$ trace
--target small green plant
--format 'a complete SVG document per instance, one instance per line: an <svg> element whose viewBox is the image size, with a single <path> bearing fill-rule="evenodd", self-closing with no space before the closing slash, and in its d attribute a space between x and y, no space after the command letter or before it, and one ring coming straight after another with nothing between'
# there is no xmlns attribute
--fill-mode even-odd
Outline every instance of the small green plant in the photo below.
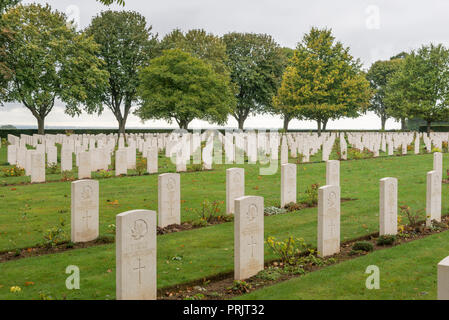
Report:
<svg viewBox="0 0 449 320"><path fill-rule="evenodd" d="M418 214L422 212L422 210L419 210L414 213L410 207L406 205L404 205L399 207L401 212L401 216L406 216L409 222L408 226L413 227L417 226L419 219L420 215Z"/></svg>
<svg viewBox="0 0 449 320"><path fill-rule="evenodd" d="M228 222L233 220L233 216L225 214L221 206L223 203L223 201L214 201L210 202L207 200L202 201L202 206L200 210L196 210L200 218L199 222L196 222L196 225L200 225L205 226L210 224L214 224L224 222Z"/></svg>
<svg viewBox="0 0 449 320"><path fill-rule="evenodd" d="M279 268L275 267L270 267L268 268L263 270L259 272L256 276L259 279L269 281L273 281L277 280L282 276L281 271Z"/></svg>
<svg viewBox="0 0 449 320"><path fill-rule="evenodd" d="M136 161L136 169L138 176L144 175L143 174L147 168L147 159L145 158L138 158Z"/></svg>
<svg viewBox="0 0 449 320"><path fill-rule="evenodd" d="M198 293L193 296L184 298L184 300L203 300L205 297L205 295L201 293Z"/></svg>
<svg viewBox="0 0 449 320"><path fill-rule="evenodd" d="M188 165L187 171L192 172L198 172L203 170L203 168L202 164L193 164L189 166Z"/></svg>
<svg viewBox="0 0 449 320"><path fill-rule="evenodd" d="M62 217L60 220L59 224L45 231L43 237L44 242L43 245L48 248L54 247L66 239L66 232L64 231L65 221Z"/></svg>
<svg viewBox="0 0 449 320"><path fill-rule="evenodd" d="M433 149L432 147L431 153L440 152L441 152L443 151L439 148L434 147Z"/></svg>
<svg viewBox="0 0 449 320"><path fill-rule="evenodd" d="M394 244L396 240L396 236L392 235L381 235L377 240L377 245L384 246L390 245Z"/></svg>
<svg viewBox="0 0 449 320"><path fill-rule="evenodd" d="M320 186L320 185L316 183L314 184L313 184L306 189L305 192L306 198L301 202L303 203L310 207L316 206L318 203L318 190Z"/></svg>
<svg viewBox="0 0 449 320"><path fill-rule="evenodd" d="M298 211L302 209L302 206L298 203L291 202L285 205L285 209L287 212L291 212Z"/></svg>
<svg viewBox="0 0 449 320"><path fill-rule="evenodd" d="M370 242L364 241L360 241L362 242L357 242L353 245L352 250L357 251L369 252L373 251L374 248L372 243Z"/></svg>
<svg viewBox="0 0 449 320"><path fill-rule="evenodd" d="M294 238L290 236L289 238L284 241L278 241L273 237L268 237L267 242L270 249L278 256L282 263L292 265L294 265L313 262L313 256L316 252L301 238Z"/></svg>
<svg viewBox="0 0 449 320"><path fill-rule="evenodd" d="M71 171L63 171L62 174L62 181L71 181L75 180L75 177L73 172Z"/></svg>
<svg viewBox="0 0 449 320"><path fill-rule="evenodd" d="M112 171L108 170L104 170L102 169L97 172L100 178L108 178L113 176Z"/></svg>
<svg viewBox="0 0 449 320"><path fill-rule="evenodd" d="M25 174L25 170L22 168L15 166L14 167L2 169L3 175L6 177L17 177L24 176Z"/></svg>
<svg viewBox="0 0 449 320"><path fill-rule="evenodd" d="M59 168L57 163L53 163L51 164L47 164L47 173L50 174L57 174L58 172L58 168Z"/></svg>
<svg viewBox="0 0 449 320"><path fill-rule="evenodd" d="M227 288L228 292L233 293L242 294L250 292L250 291L252 288L252 286L248 283L246 281L240 280L235 280L233 283L233 285Z"/></svg>
<svg viewBox="0 0 449 320"><path fill-rule="evenodd" d="M264 210L264 214L268 216L283 214L287 212L287 210L285 209L280 208L273 206L269 206L271 207L265 207Z"/></svg>

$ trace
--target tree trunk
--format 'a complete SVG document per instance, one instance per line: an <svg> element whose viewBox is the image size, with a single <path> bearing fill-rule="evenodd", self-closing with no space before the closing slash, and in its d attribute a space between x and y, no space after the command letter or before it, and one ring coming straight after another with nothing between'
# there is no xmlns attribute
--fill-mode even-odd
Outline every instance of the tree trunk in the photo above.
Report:
<svg viewBox="0 0 449 320"><path fill-rule="evenodd" d="M39 118L37 118L38 124L38 133L39 135L43 135L45 131L44 128L44 123L45 119L41 117Z"/></svg>
<svg viewBox="0 0 449 320"><path fill-rule="evenodd" d="M246 119L243 117L241 117L237 119L238 121L238 128L241 130L243 130L244 126L244 123Z"/></svg>
<svg viewBox="0 0 449 320"><path fill-rule="evenodd" d="M401 118L401 130L405 130L407 129L406 120L405 118Z"/></svg>
<svg viewBox="0 0 449 320"><path fill-rule="evenodd" d="M387 118L385 116L381 116L381 131L385 131L385 127Z"/></svg>
<svg viewBox="0 0 449 320"><path fill-rule="evenodd" d="M323 120L322 124L323 122L323 131L325 131L327 126L328 120L329 119L324 119L326 120Z"/></svg>
<svg viewBox="0 0 449 320"><path fill-rule="evenodd" d="M428 136L430 135L431 125L431 121L427 121L427 131L426 129L427 133L427 137Z"/></svg>
<svg viewBox="0 0 449 320"><path fill-rule="evenodd" d="M291 119L286 114L284 117L284 121L283 128L286 133L288 130L289 123Z"/></svg>
<svg viewBox="0 0 449 320"><path fill-rule="evenodd" d="M119 129L118 136L119 139L121 135L123 135L125 143L126 143L126 137L125 133L126 121L125 119L119 119L118 121L119 125Z"/></svg>
<svg viewBox="0 0 449 320"><path fill-rule="evenodd" d="M317 120L318 132L318 136L321 136L321 120Z"/></svg>

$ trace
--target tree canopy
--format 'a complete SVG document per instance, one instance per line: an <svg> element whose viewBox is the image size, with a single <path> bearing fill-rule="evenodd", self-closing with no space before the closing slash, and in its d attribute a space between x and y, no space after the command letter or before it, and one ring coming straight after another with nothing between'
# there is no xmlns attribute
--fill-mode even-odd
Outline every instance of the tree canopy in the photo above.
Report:
<svg viewBox="0 0 449 320"><path fill-rule="evenodd" d="M132 107L138 100L137 93L137 89L139 85L139 69L148 65L149 60L156 55L157 45L157 35L153 35L151 31L152 27L147 25L146 18L136 12L126 11L104 11L93 19L91 24L86 30L86 34L93 37L94 41L99 44L100 48L97 52L97 56L105 62L100 69L108 73L108 84L105 90L99 93L98 98L111 110L119 124L119 132L124 133L127 120ZM103 110L103 106L97 105L92 108L85 109L90 113L96 112L101 113Z"/></svg>
<svg viewBox="0 0 449 320"><path fill-rule="evenodd" d="M287 67L283 77L282 83L274 102L279 108L286 108L299 113L304 118L317 121L319 134L321 131L321 124L326 123L330 119L337 119L341 117L355 117L359 115L359 111L363 110L368 106L371 95L369 84L361 70L360 62L354 59L349 53L349 48L345 48L340 42L335 42L331 30L312 28L310 32L304 36L303 40L298 45L292 60L292 65Z"/></svg>
<svg viewBox="0 0 449 320"><path fill-rule="evenodd" d="M10 9L3 16L3 25L15 35L5 40L5 65L13 71L10 78L7 82L5 91L1 92L0 100L8 102L20 102L31 111L38 122L39 133L44 133L44 120L54 107L57 98L66 104L66 112L71 115L80 114L80 103L94 109L101 102L95 97L103 90L107 74L100 70L101 62L95 55L98 45L85 35L77 33L68 23L65 15L57 11L52 11L48 5L44 6L33 4L27 6L19 5Z"/></svg>
<svg viewBox="0 0 449 320"><path fill-rule="evenodd" d="M264 34L242 33L230 33L223 36L228 57L227 64L231 73L231 80L234 87L237 104L235 110L231 113L238 122L239 129L243 129L244 123L250 114L271 112L272 108L272 98L276 93L285 66L282 51L278 44L273 40L271 36Z"/></svg>
<svg viewBox="0 0 449 320"><path fill-rule="evenodd" d="M371 100L370 106L368 108L369 111L373 111L375 114L381 118L381 130L385 130L385 124L388 118L390 118L393 112L390 107L390 106L386 104L385 99L387 82L394 74L399 68L402 61L402 58L394 58L394 59L383 61L379 60L372 64L366 76L370 83L371 87L374 91L374 94Z"/></svg>
<svg viewBox="0 0 449 320"><path fill-rule="evenodd" d="M391 106L390 114L398 118L404 117L424 119L427 123L427 131L430 132L430 127L432 122L446 120L449 115L449 50L440 44L436 45L430 44L410 53L404 60L399 69L390 79L387 84L385 100L387 104Z"/></svg>
<svg viewBox="0 0 449 320"><path fill-rule="evenodd" d="M122 6L126 5L124 0L97 0L97 1L102 3L106 5L112 5L110 4L116 3Z"/></svg>
<svg viewBox="0 0 449 320"><path fill-rule="evenodd" d="M184 34L180 29L175 29L164 37L161 42L160 46L162 50L175 49L179 49L190 54L195 57L202 59L208 63L210 63L216 72L224 74L229 74L228 67L224 64L227 60L226 46L221 38L205 31L201 29L194 29L190 30Z"/></svg>
<svg viewBox="0 0 449 320"><path fill-rule="evenodd" d="M233 95L229 85L229 78L222 74L215 72L210 64L179 49L171 49L163 52L162 56L152 59L150 65L143 69L140 75L141 84L139 88L139 94L143 103L135 112L142 120L155 119L163 119L170 123L174 119L181 129L186 129L193 119L201 119L212 123L225 124L233 103Z"/></svg>

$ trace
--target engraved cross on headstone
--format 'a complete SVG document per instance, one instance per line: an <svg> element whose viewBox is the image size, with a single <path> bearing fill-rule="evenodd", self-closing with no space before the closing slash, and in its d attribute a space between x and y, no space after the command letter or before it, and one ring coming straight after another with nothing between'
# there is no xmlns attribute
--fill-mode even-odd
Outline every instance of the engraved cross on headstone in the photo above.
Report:
<svg viewBox="0 0 449 320"><path fill-rule="evenodd" d="M145 266L141 266L141 259L139 256L138 261L138 267L133 269L136 270L139 272L139 284L141 284L141 272L144 268L145 270Z"/></svg>
<svg viewBox="0 0 449 320"><path fill-rule="evenodd" d="M85 219L86 224L86 228L89 229L89 219L93 216L89 215L89 211L87 210L86 209L85 214L82 218L84 221Z"/></svg>
<svg viewBox="0 0 449 320"><path fill-rule="evenodd" d="M248 244L249 247L251 247L251 256L253 259L254 255L254 250L257 244L257 242L255 240L253 235L251 235L251 239L249 243Z"/></svg>

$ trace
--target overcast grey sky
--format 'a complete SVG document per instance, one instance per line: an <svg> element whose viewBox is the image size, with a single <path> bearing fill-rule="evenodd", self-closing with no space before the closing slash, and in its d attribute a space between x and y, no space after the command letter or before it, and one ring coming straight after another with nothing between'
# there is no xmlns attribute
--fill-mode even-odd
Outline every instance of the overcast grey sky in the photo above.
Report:
<svg viewBox="0 0 449 320"><path fill-rule="evenodd" d="M281 45L294 48L303 35L313 26L332 28L337 39L351 48L352 55L361 60L367 69L372 62L381 59L387 59L402 51L409 51L429 42L449 44L449 1L441 0L370 0L317 0L313 1L291 0L229 0L225 1L211 0L126 0L125 10L135 10L144 15L153 27L153 31L161 37L175 28L185 30L201 28L218 35L233 31L245 32L268 33ZM88 26L93 16L108 8L92 0L63 0L31 1L23 0L24 3L49 3L53 8L65 13L79 23L80 29ZM85 115L73 118L65 115L63 105L59 104L48 117L46 122L46 126L65 126L84 127L88 126L115 127L117 123L111 112L106 112L100 117ZM0 124L35 125L35 120L31 113L19 104L10 104L0 109ZM328 123L329 129L377 129L380 125L379 119L373 113L356 119L344 119ZM282 127L282 120L276 117L266 116L257 116L248 120L245 125L249 127ZM136 116L130 116L127 127L164 127L169 125L162 121L149 121L142 123ZM311 121L291 121L290 128L315 128L316 124ZM189 127L206 127L211 126L201 121L193 121ZM400 127L394 121L388 120L387 129ZM237 126L235 119L230 119L227 126ZM111 6L110 9L124 9L118 6Z"/></svg>

